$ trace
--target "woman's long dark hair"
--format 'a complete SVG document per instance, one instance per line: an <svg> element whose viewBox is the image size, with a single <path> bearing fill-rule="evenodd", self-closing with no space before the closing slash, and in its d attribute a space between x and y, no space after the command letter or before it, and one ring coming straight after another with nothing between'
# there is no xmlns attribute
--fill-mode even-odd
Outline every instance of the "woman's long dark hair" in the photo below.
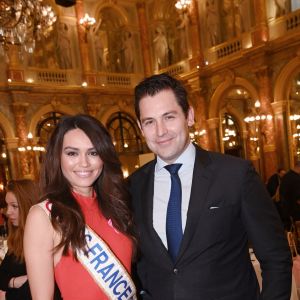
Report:
<svg viewBox="0 0 300 300"><path fill-rule="evenodd" d="M63 247L63 254L66 255L70 247L76 257L76 250L81 250L86 251L86 245L84 233L85 225L85 220L81 208L73 196L70 184L63 174L61 168L61 157L64 137L67 132L74 129L81 129L89 138L103 162L103 169L99 178L95 181L93 186L96 193L99 207L106 218L111 219L113 224L116 229L131 238L135 245L132 216L129 205L129 194L124 181L120 163L109 133L101 123L96 119L87 115L77 115L71 116L63 117L55 129L48 142L44 161L41 170L41 174L40 181L42 193L42 200L50 200L52 204L51 217L52 226L59 232L62 238L60 243L55 250Z"/></svg>

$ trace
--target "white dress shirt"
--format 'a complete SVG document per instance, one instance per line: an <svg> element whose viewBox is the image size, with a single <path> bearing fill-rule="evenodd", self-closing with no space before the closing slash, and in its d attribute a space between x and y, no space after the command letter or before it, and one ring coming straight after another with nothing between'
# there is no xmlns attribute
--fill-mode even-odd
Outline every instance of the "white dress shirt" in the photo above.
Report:
<svg viewBox="0 0 300 300"><path fill-rule="evenodd" d="M171 178L170 173L163 167L168 164L158 157L157 158L157 162L155 167L154 184L153 211L153 226L166 248L167 248L166 225L166 218L167 210L171 187ZM187 214L190 198L191 189L193 173L195 158L195 149L194 144L190 143L183 153L182 153L174 163L181 163L182 165L178 172L181 181L182 191L182 204L181 208L182 222L182 228L184 233L187 218Z"/></svg>

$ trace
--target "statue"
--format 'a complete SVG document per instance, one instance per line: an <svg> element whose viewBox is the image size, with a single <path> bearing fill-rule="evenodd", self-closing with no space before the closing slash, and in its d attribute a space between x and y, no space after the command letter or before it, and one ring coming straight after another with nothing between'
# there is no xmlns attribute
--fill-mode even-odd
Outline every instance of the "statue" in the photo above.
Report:
<svg viewBox="0 0 300 300"><path fill-rule="evenodd" d="M217 10L215 4L215 0L207 0L206 3L206 25L208 34L208 38L210 45L210 46L214 46L218 44L218 29L219 23Z"/></svg>
<svg viewBox="0 0 300 300"><path fill-rule="evenodd" d="M288 5L287 0L274 0L275 8L275 17L277 18L287 13L288 11Z"/></svg>
<svg viewBox="0 0 300 300"><path fill-rule="evenodd" d="M68 69L72 68L72 63L71 44L70 39L68 33L68 28L67 24L59 22L58 26L57 35L56 51L57 55L57 60L60 68L64 69Z"/></svg>
<svg viewBox="0 0 300 300"><path fill-rule="evenodd" d="M162 28L161 27L157 27L155 31L155 37L153 41L154 47L154 52L156 56L156 58L157 64L159 69L167 67L168 63L168 48L169 50L167 39Z"/></svg>
<svg viewBox="0 0 300 300"><path fill-rule="evenodd" d="M179 41L177 50L179 53L178 57L181 59L187 58L188 54L188 33L189 17L187 13L188 12L183 12L181 13L180 13L178 22L176 27L178 31L178 35Z"/></svg>
<svg viewBox="0 0 300 300"><path fill-rule="evenodd" d="M105 60L104 57L104 50L103 43L101 37L100 31L98 31L95 35L94 41L95 53L96 57L96 61L97 69L100 71L104 71L106 66Z"/></svg>
<svg viewBox="0 0 300 300"><path fill-rule="evenodd" d="M133 73L134 69L134 46L131 32L127 31L125 31L123 35L122 47L121 52L122 50L122 56L121 54L122 60L122 68L124 72L129 73Z"/></svg>

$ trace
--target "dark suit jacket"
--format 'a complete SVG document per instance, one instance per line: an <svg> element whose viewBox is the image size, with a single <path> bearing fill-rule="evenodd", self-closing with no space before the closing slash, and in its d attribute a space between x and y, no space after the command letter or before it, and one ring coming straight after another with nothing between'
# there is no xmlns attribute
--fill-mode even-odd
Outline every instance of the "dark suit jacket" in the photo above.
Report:
<svg viewBox="0 0 300 300"><path fill-rule="evenodd" d="M166 300L253 300L258 299L271 300L289 300L291 285L291 258L289 249L279 216L260 178L248 161L216 153L208 152L197 147L190 200L185 230L178 257L174 265L165 247L153 227L153 201L154 169L156 161L152 161L135 172L129 179L129 183L132 196L135 220L139 236L140 256L136 266L139 280L145 293L143 299ZM248 246L249 239L261 264L263 281L263 289L260 295L256 276L249 257Z"/></svg>

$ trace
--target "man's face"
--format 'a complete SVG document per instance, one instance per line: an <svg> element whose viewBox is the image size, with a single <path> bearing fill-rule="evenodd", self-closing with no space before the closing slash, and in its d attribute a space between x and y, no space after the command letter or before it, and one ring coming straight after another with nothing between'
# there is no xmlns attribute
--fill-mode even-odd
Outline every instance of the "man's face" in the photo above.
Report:
<svg viewBox="0 0 300 300"><path fill-rule="evenodd" d="M189 143L189 134L188 127L194 125L194 113L192 108L190 108L187 117L185 115L182 109L177 102L174 92L171 90L164 90L153 96L146 96L142 98L139 104L140 112L140 121L139 126L146 140L148 147L164 161L169 164L174 162L182 153L186 148Z"/></svg>

